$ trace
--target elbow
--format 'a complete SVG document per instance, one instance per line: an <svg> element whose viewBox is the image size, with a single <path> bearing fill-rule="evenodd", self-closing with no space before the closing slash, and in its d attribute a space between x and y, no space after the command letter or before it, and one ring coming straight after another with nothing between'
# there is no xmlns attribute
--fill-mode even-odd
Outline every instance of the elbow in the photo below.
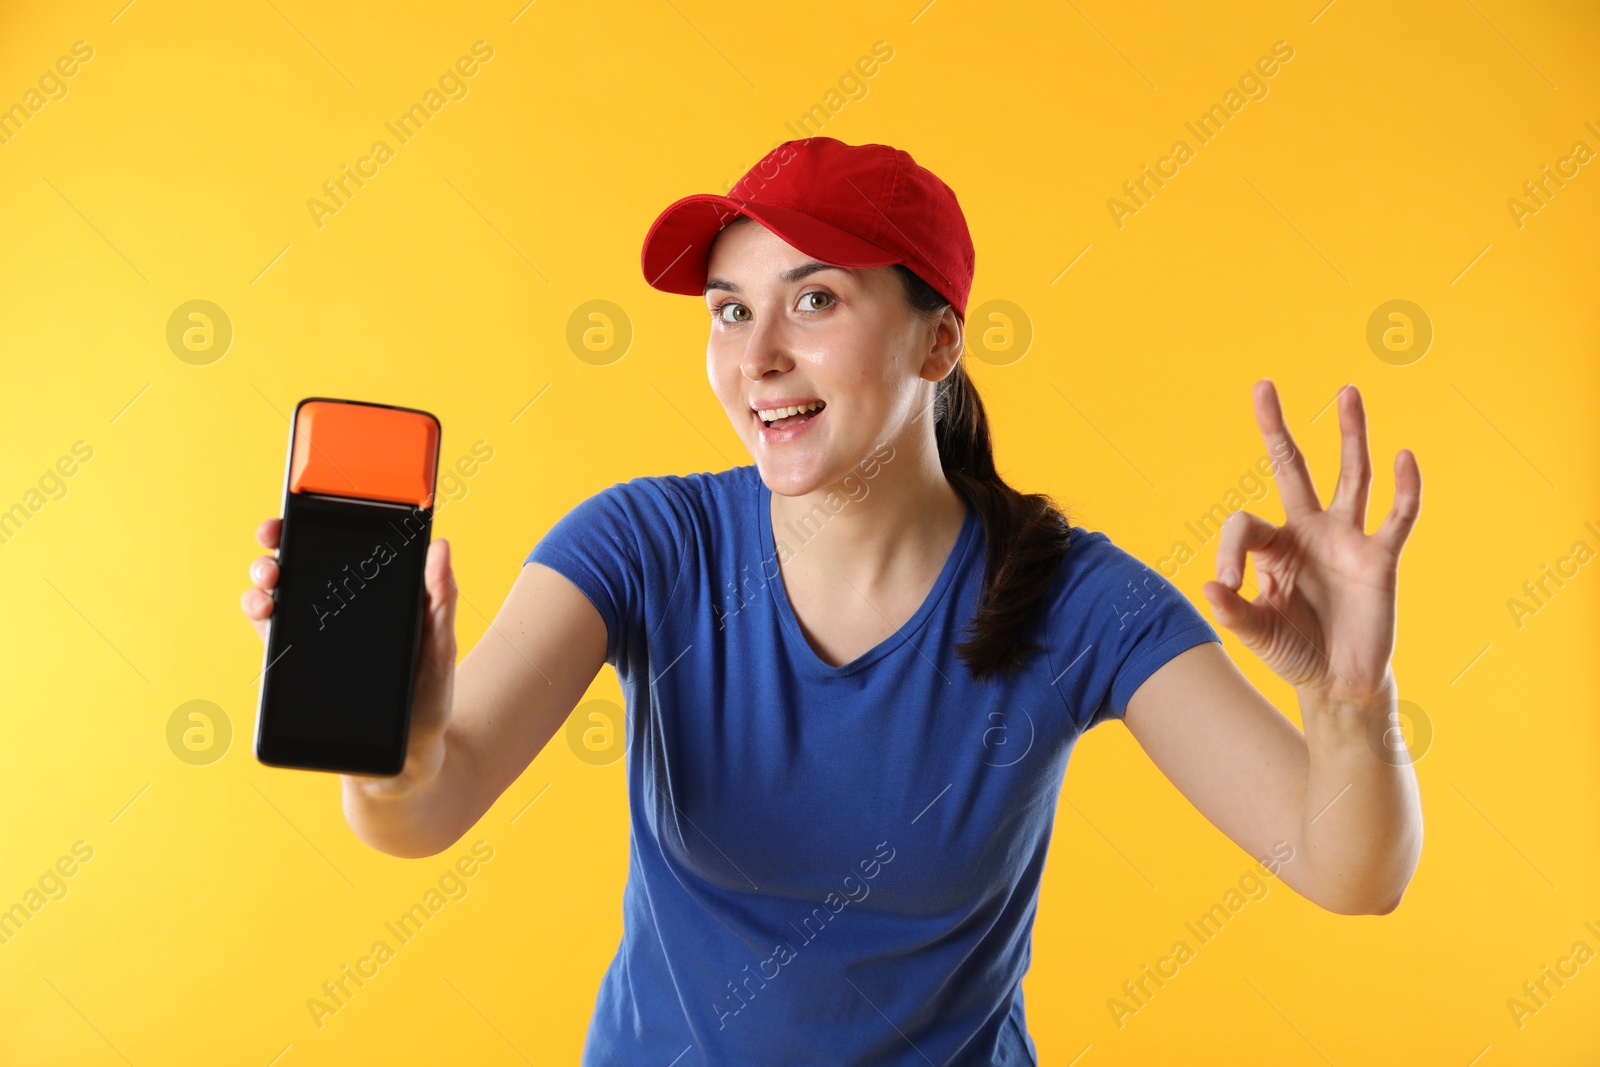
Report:
<svg viewBox="0 0 1600 1067"><path fill-rule="evenodd" d="M1381 906L1371 911L1370 914L1377 915L1388 915L1398 909L1409 886L1412 874L1408 873L1405 878L1401 880L1390 896L1381 902ZM1413 873L1415 865L1413 861L1412 869Z"/></svg>
<svg viewBox="0 0 1600 1067"><path fill-rule="evenodd" d="M447 850L454 841L445 842L436 846L431 843L421 843L410 841L374 841L362 839L368 846L391 857L403 859L425 859L439 854Z"/></svg>
<svg viewBox="0 0 1600 1067"><path fill-rule="evenodd" d="M422 859L440 854L459 841L470 827L460 828L439 818L439 813L401 810L367 800L347 791L344 800L345 823L356 838L373 850L400 859Z"/></svg>
<svg viewBox="0 0 1600 1067"><path fill-rule="evenodd" d="M1397 910L1409 885L1409 877L1387 893L1342 894L1335 896L1326 896L1313 901L1325 910L1339 915L1364 916L1386 916Z"/></svg>
<svg viewBox="0 0 1600 1067"><path fill-rule="evenodd" d="M1363 913L1382 916L1390 914L1398 909L1414 875L1420 861L1422 846L1421 824L1419 819L1416 825L1416 832L1409 839L1401 854L1400 869L1391 886L1389 893L1378 901L1377 905Z"/></svg>
<svg viewBox="0 0 1600 1067"><path fill-rule="evenodd" d="M358 839L374 850L399 859L426 859L447 851L465 835L465 830L458 831L425 825L387 826L381 829L356 822L349 822L351 830Z"/></svg>
<svg viewBox="0 0 1600 1067"><path fill-rule="evenodd" d="M1398 909L1409 886L1415 867L1415 861L1413 860L1411 870L1394 890L1389 898L1382 902L1382 906L1369 913L1375 915L1387 915Z"/></svg>
<svg viewBox="0 0 1600 1067"><path fill-rule="evenodd" d="M357 838L373 850L401 859L421 859L435 856L449 849L465 835L482 815L467 784L474 780L456 770L460 760L452 761L444 748L432 775L419 783L401 778L381 779L347 774L343 776L342 807L347 825Z"/></svg>
<svg viewBox="0 0 1600 1067"><path fill-rule="evenodd" d="M1379 916L1388 915L1398 908L1401 898L1397 896L1387 901L1323 900L1315 902L1324 910L1335 914L1353 916Z"/></svg>
<svg viewBox="0 0 1600 1067"><path fill-rule="evenodd" d="M1353 883L1339 886L1313 901L1326 910L1339 914L1385 916L1398 909L1414 875L1420 859L1422 839L1418 822L1417 832L1412 834L1376 867L1353 879Z"/></svg>
<svg viewBox="0 0 1600 1067"><path fill-rule="evenodd" d="M1364 913L1377 916L1382 916L1390 914L1398 908L1404 895L1403 888L1400 893L1396 894L1392 899L1385 903Z"/></svg>

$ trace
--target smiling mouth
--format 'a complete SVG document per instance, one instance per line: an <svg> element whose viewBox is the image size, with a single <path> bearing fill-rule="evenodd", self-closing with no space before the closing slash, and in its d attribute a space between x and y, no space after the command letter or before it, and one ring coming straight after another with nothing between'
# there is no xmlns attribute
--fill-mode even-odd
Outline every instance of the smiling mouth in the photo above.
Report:
<svg viewBox="0 0 1600 1067"><path fill-rule="evenodd" d="M825 402L815 401L813 406L804 411L794 407L778 410L785 413L775 418L771 417L775 412L752 411L752 413L766 429L783 429L805 422L819 414L825 409Z"/></svg>

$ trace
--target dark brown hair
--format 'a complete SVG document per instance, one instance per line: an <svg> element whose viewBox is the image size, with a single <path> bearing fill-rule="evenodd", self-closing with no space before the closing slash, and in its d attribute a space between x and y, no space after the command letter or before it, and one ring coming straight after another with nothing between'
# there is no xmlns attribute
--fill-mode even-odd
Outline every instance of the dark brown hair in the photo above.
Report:
<svg viewBox="0 0 1600 1067"><path fill-rule="evenodd" d="M1069 516L1046 494L1024 494L1006 484L995 468L989 425L976 386L966 373L964 356L938 385L933 408L938 453L945 476L978 513L989 547L977 613L966 631L973 635L955 648L979 681L997 674L1012 677L1041 646L1022 642L1020 635L1033 617L1069 545ZM931 319L950 303L909 268L896 263L911 309Z"/></svg>

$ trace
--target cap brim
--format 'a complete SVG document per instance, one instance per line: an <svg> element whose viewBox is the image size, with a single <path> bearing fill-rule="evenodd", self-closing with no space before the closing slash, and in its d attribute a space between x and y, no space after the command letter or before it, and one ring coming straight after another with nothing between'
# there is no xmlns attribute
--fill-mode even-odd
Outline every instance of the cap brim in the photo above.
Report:
<svg viewBox="0 0 1600 1067"><path fill-rule="evenodd" d="M799 251L818 260L843 267L862 268L903 263L903 259L846 232L794 209L751 201L740 202L717 194L692 194L673 203L660 213L646 234L640 261L645 279L653 287L666 292L697 296L705 292L710 249L719 231L741 214L755 219Z"/></svg>

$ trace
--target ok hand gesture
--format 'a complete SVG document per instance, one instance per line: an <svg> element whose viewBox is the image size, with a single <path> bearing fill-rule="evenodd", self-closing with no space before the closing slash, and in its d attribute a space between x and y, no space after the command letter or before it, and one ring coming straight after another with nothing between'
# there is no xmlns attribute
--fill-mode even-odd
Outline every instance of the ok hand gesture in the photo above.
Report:
<svg viewBox="0 0 1600 1067"><path fill-rule="evenodd" d="M1420 511L1421 475L1413 452L1404 448L1395 456L1395 503L1375 534L1364 533L1371 472L1366 435L1366 418L1361 396L1352 384L1337 397L1342 438L1341 472L1330 506L1324 511L1305 459L1288 431L1274 384L1265 378L1254 386L1255 417L1274 460L1275 475L1286 513L1282 527L1243 511L1232 513L1223 525L1217 555L1217 578L1202 587L1219 621L1306 698L1334 704L1368 701L1394 686L1389 664L1395 640L1398 558ZM1259 593L1249 601L1240 595L1247 552L1254 554Z"/></svg>

